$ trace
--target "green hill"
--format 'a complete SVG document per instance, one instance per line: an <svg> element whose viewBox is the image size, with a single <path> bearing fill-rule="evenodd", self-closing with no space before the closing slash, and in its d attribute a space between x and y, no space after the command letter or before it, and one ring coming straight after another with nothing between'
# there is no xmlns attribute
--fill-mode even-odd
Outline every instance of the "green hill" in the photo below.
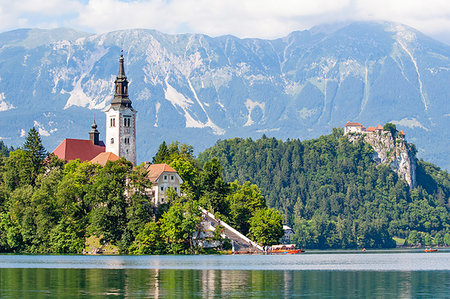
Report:
<svg viewBox="0 0 450 299"><path fill-rule="evenodd" d="M361 142L350 143L340 129L333 129L333 133L316 139L304 141L296 140L281 141L264 136L258 140L236 138L218 141L216 145L204 151L198 158L202 163L217 157L224 168L224 180L230 182L236 180L241 183L249 181L257 185L266 199L267 205L280 211L283 215L285 223L294 229L293 241L306 248L387 248L396 246L393 236L406 239L406 245L435 245L450 244L449 206L450 202L450 175L433 164L417 160L417 175L418 187L413 189L392 170L388 166L375 164L371 157L373 150L368 144Z"/></svg>

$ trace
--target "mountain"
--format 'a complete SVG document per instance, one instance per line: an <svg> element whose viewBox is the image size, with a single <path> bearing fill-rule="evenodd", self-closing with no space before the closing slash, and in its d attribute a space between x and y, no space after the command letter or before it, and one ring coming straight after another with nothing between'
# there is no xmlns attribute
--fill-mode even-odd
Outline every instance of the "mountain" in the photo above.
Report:
<svg viewBox="0 0 450 299"><path fill-rule="evenodd" d="M418 156L450 170L450 153L448 149L450 114L448 99L450 92L450 46L440 43L405 25L383 22L357 22L336 26L319 26L309 30L293 32L286 37L274 40L242 39L232 36L211 37L198 34L168 35L157 31L140 29L116 31L103 34L90 34L62 28L53 30L21 29L0 34L0 137L9 145L21 146L26 131L34 125L39 129L46 147L51 151L65 138L86 138L94 116L99 124L101 139L105 137L104 109L113 97L113 82L117 73L120 48L124 50L126 73L130 82L130 97L137 112L138 161L150 160L162 140L175 140L192 144L198 152L213 144L216 140L238 136L259 137L263 134L283 139L292 138L308 139L328 132L334 127L341 127L348 121L358 121L367 127L392 122L405 131L407 140L416 144L420 150Z"/></svg>

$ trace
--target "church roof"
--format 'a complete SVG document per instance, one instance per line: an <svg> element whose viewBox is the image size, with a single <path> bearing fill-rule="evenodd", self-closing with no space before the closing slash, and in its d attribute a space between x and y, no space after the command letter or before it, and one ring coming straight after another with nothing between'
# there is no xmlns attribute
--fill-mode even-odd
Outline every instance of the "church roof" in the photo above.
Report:
<svg viewBox="0 0 450 299"><path fill-rule="evenodd" d="M63 160L68 161L78 159L82 162L91 160L99 154L105 151L105 146L103 142L100 142L99 145L94 145L92 141L88 140L72 139L64 139L61 143L53 152L57 157Z"/></svg>
<svg viewBox="0 0 450 299"><path fill-rule="evenodd" d="M379 131L384 130L382 126L381 126L379 123L375 129L377 130L381 130Z"/></svg>
<svg viewBox="0 0 450 299"><path fill-rule="evenodd" d="M375 131L375 127L369 127L365 130L368 132L374 132Z"/></svg>
<svg viewBox="0 0 450 299"><path fill-rule="evenodd" d="M119 159L119 157L115 154L111 152L104 152L100 153L95 157L91 160L92 163L99 164L102 166L105 166L108 161L115 161Z"/></svg>
<svg viewBox="0 0 450 299"><path fill-rule="evenodd" d="M175 170L167 164L163 163L164 164L151 164L147 166L146 170L148 171L147 178L149 178L152 183L155 183L157 179L161 176L162 173L166 172L173 173L177 173L177 171Z"/></svg>

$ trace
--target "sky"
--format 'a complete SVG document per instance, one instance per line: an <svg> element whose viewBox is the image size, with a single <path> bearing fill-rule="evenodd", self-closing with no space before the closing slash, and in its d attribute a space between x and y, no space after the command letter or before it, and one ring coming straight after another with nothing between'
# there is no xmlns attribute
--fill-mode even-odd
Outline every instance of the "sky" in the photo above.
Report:
<svg viewBox="0 0 450 299"><path fill-rule="evenodd" d="M46 28L66 27L93 33L102 33L120 29L141 28L154 29L166 33L201 33L213 36L231 34L241 38L248 37L271 39L286 36L292 31L309 29L313 26L328 23L368 20L383 20L396 22L408 25L434 38L450 45L450 0L0 0L0 32L21 28Z"/></svg>

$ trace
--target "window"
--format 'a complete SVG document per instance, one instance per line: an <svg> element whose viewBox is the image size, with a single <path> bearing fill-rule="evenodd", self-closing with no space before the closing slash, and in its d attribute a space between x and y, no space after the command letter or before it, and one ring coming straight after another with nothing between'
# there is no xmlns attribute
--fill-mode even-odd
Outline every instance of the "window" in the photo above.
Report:
<svg viewBox="0 0 450 299"><path fill-rule="evenodd" d="M124 116L124 120L123 121L124 123L124 127L131 127L131 117L129 116Z"/></svg>
<svg viewBox="0 0 450 299"><path fill-rule="evenodd" d="M130 138L124 138L124 144L129 144L130 142Z"/></svg>
<svg viewBox="0 0 450 299"><path fill-rule="evenodd" d="M167 181L167 175L164 175L164 181Z"/></svg>
<svg viewBox="0 0 450 299"><path fill-rule="evenodd" d="M110 121L110 127L115 127L115 118L111 118Z"/></svg>
<svg viewBox="0 0 450 299"><path fill-rule="evenodd" d="M178 191L176 186L175 188L174 186L174 190L177 191Z"/></svg>
<svg viewBox="0 0 450 299"><path fill-rule="evenodd" d="M173 181L174 181L174 175L171 175L171 176L170 180Z"/></svg>
<svg viewBox="0 0 450 299"><path fill-rule="evenodd" d="M160 188L161 191L164 191L164 187L162 185Z"/></svg>
<svg viewBox="0 0 450 299"><path fill-rule="evenodd" d="M114 144L114 138L111 138L111 139L110 143L113 144Z"/></svg>

